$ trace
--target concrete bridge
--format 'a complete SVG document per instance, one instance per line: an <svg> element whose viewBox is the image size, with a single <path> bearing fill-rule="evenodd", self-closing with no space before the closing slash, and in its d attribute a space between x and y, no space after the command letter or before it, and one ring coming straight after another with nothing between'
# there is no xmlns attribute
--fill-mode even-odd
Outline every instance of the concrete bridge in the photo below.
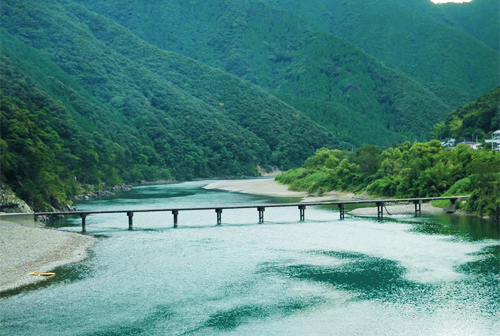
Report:
<svg viewBox="0 0 500 336"><path fill-rule="evenodd" d="M196 207L186 208L167 208L130 210L124 209L120 210L86 211L50 212L34 212L35 220L37 216L80 215L82 222L82 232L86 232L86 217L90 215L121 213L128 215L128 229L133 230L133 219L134 213L149 212L171 212L173 216L173 227L178 228L178 216L180 211L214 210L217 217L217 225L222 224L222 214L223 210L230 210L254 208L258 211L259 217L259 223L264 223L264 212L266 208L287 207L297 207L299 210L299 221L305 221L305 208L309 206L330 205L337 205L340 213L340 219L344 219L345 215L345 206L350 205L373 204L377 206L377 216L381 221L384 215L383 210L386 203L414 203L415 209L415 216L421 216L421 203L439 200L449 200L454 205L457 200L467 198L470 196L451 196L449 197L413 198L401 199L379 199L352 201L322 202L314 203L296 203L274 204L247 205L229 206Z"/></svg>

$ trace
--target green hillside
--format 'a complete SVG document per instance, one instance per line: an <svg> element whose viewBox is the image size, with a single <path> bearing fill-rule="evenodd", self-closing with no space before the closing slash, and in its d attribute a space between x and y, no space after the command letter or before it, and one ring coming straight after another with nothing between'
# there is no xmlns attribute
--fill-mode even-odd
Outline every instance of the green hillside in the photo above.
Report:
<svg viewBox="0 0 500 336"><path fill-rule="evenodd" d="M406 142L384 150L372 145L364 146L353 152L322 148L313 156L307 159L301 168L295 168L277 176L276 180L291 187L289 189L319 193L334 190L344 190L356 192L365 192L374 196L402 198L465 195L471 196L464 208L468 212L500 219L500 152L494 150L488 145L479 150L475 150L464 144L459 144L456 148L450 149L444 148L439 140L434 140L424 143L414 143ZM443 134L464 135L471 131L487 133L499 126L499 92L498 88L454 112L446 122L439 126Z"/></svg>
<svg viewBox="0 0 500 336"><path fill-rule="evenodd" d="M388 68L359 49L321 30L308 21L286 11L273 8L258 1L187 1L174 0L153 2L142 0L127 1L121 0L108 1L78 0L90 9L122 24L143 39L163 49L178 52L246 79L270 91L278 97L306 114L344 140L360 145L369 142L385 146L406 139L427 139L434 124L451 112L453 108L435 95L428 86L408 77L405 73Z"/></svg>
<svg viewBox="0 0 500 336"><path fill-rule="evenodd" d="M424 82L440 84L473 96L467 99L483 94L499 84L499 52L479 40L474 36L482 36L486 39L498 42L498 1L476 0L477 4L450 4L445 6L435 5L426 0L352 0L348 1L314 0L307 1L287 0L264 0L279 8L296 13L313 22L320 27L352 43L389 66L398 68ZM455 109L467 102L460 101L459 104L452 104ZM466 21L471 23L468 29ZM484 26L484 31L478 26ZM468 11L474 8L479 10ZM472 33L477 30L477 34Z"/></svg>
<svg viewBox="0 0 500 336"><path fill-rule="evenodd" d="M500 49L500 2L493 0L476 0L469 3L465 3L461 5L449 3L442 7L445 19L451 21L453 26L460 27L466 32L477 38L497 51Z"/></svg>
<svg viewBox="0 0 500 336"><path fill-rule="evenodd" d="M489 139L492 133L500 129L500 87L498 87L476 100L458 109L448 116L446 120L436 125L436 137L441 139L450 138L454 138L460 141L465 140L471 141Z"/></svg>
<svg viewBox="0 0 500 336"><path fill-rule="evenodd" d="M0 83L1 102L0 107L0 128L1 178L14 189L18 196L37 209L50 209L50 204L61 209L78 190L78 183L94 183L102 179L114 184L122 183L119 174L130 160L131 153L117 143L96 132L86 132L62 104L52 98L23 73L18 68L10 59L2 57L0 68L1 72ZM59 92L63 91L70 96L99 110L78 93L64 88L64 84L53 77L51 83L61 86ZM107 126L111 128L116 125L109 119ZM158 177L165 177L162 172L158 171Z"/></svg>
<svg viewBox="0 0 500 336"><path fill-rule="evenodd" d="M452 3L434 4L427 0L401 0L404 4L415 8L447 25L460 30L473 36L497 51L499 50L500 36L500 25L499 21L500 15L500 3L496 0L476 0L464 3Z"/></svg>
<svg viewBox="0 0 500 336"><path fill-rule="evenodd" d="M319 147L342 145L332 135L295 109L248 82L180 55L163 51L144 42L124 28L69 1L49 1L45 4L29 1L8 1L2 1L2 100L2 156L1 178L36 209L58 206L76 192L76 184L71 182L112 185L123 182L163 179L184 179L234 175L256 175L258 166L288 168L296 166ZM30 187L37 196L30 196Z"/></svg>
<svg viewBox="0 0 500 336"><path fill-rule="evenodd" d="M413 72L384 60L387 66L360 49L332 34L330 10L340 4L318 0L310 4L275 0L271 2L235 0L214 1L76 0L2 0L1 5L1 56L0 80L1 100L0 179L37 210L63 207L74 194L91 185L98 189L126 182L232 176L256 175L259 167L288 169L299 165L321 147L346 149L369 143L384 146L407 139L424 140L430 137L433 125L446 118L456 105L484 88L491 89L491 82L497 80L498 53L475 39L464 23L459 30L428 14L417 14L409 22L445 26L438 44L449 38L441 54L441 69L429 62L425 66L418 64L431 49L424 48L434 40L428 32L417 32L430 38L415 39L422 48L407 50L406 44L387 34L380 34L395 46L388 53L413 67ZM351 31L356 21L347 11L343 21ZM368 29L371 35L387 17L383 16ZM384 8L367 1L362 11ZM456 58L455 48L463 48L462 57ZM399 4L393 8L411 8L410 4ZM456 14L455 22L464 22Z"/></svg>

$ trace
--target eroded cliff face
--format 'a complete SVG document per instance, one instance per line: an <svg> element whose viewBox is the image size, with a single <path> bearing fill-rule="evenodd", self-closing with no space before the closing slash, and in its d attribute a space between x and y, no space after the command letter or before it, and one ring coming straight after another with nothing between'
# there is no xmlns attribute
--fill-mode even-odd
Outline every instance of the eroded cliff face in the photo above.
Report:
<svg viewBox="0 0 500 336"><path fill-rule="evenodd" d="M6 185L0 182L0 213L29 213L34 212L24 201L17 197L13 191Z"/></svg>

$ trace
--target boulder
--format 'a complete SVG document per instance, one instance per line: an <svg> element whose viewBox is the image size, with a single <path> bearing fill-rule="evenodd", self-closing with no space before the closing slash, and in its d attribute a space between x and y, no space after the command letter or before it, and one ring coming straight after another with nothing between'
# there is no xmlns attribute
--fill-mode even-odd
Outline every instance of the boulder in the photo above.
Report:
<svg viewBox="0 0 500 336"><path fill-rule="evenodd" d="M14 192L10 188L10 187L0 182L0 212L11 213L32 213L33 211L25 202L16 196Z"/></svg>

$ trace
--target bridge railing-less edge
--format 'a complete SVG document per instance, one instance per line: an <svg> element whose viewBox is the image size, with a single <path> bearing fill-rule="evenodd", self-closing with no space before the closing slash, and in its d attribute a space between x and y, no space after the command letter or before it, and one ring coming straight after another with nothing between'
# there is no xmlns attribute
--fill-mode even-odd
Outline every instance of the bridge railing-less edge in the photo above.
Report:
<svg viewBox="0 0 500 336"><path fill-rule="evenodd" d="M178 228L178 216L180 211L215 210L217 217L217 225L221 225L222 221L222 214L223 210L241 209L256 208L259 214L259 223L264 223L264 212L266 208L281 207L297 207L299 210L299 221L305 221L305 210L307 206L334 205L338 206L340 214L340 219L345 219L345 205L368 204L375 204L377 207L377 217L382 221L384 214L384 208L386 203L409 203L413 202L415 206L415 216L419 216L422 214L421 205L424 202L428 202L438 200L449 200L453 205L457 200L467 198L470 196L451 196L449 197L409 198L405 199L378 199L351 201L323 202L313 203L296 203L274 204L246 205L206 207L176 208L142 209L135 210L131 209L107 210L99 211L78 211L56 212L36 212L32 214L36 217L41 216L80 215L82 222L82 232L86 232L86 219L88 215L120 213L126 213L128 217L128 229L133 231L133 219L134 213L147 212L171 212L173 216L173 227ZM0 220L2 216L13 214L0 215Z"/></svg>

